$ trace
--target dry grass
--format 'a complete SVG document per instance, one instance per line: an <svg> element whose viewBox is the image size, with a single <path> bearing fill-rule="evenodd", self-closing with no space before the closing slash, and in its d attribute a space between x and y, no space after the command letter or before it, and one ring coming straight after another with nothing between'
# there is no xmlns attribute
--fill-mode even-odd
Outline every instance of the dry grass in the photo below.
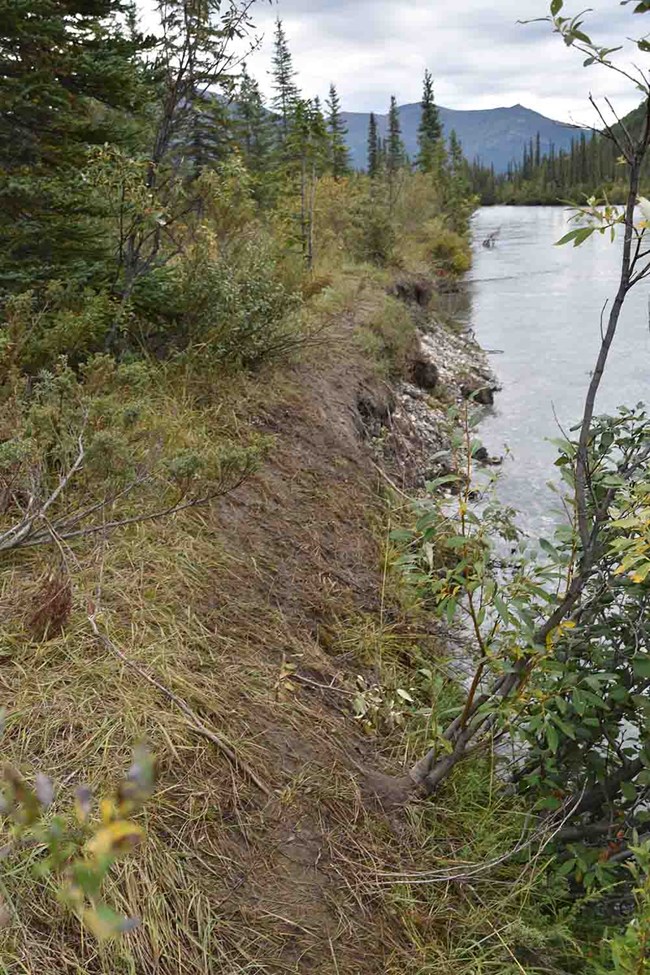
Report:
<svg viewBox="0 0 650 975"><path fill-rule="evenodd" d="M382 548L385 536L384 484L368 459L356 406L359 392L379 382L373 363L365 361L348 329L355 315L365 322L381 298L377 291L361 302L350 283L337 294L322 292L316 314L337 315L345 326L284 374L232 381L226 394L211 376L171 376L166 403L181 416L208 403L203 422L246 442L252 432L271 436L276 444L261 471L232 495L204 510L123 530L55 557L72 592L72 605L40 633L25 627L25 606L46 603L42 581L54 570L51 551L14 554L0 578L0 703L9 711L3 755L28 776L41 769L60 785L54 811L64 810L77 782L86 782L99 794L122 773L134 742L147 740L161 766L157 793L146 809L147 843L118 870L106 898L126 913L142 915L140 930L109 946L98 946L57 901L54 882L34 879L31 868L39 853L15 854L2 864L0 891L12 918L2 935L0 970L10 975L183 975L312 972L324 975L486 972L520 971L510 957L522 939L493 905L508 903L517 920L533 883L523 867L506 866L497 877L469 887L380 883L386 873L469 863L511 844L521 829L521 812L499 796L492 775L481 768L469 779L456 778L435 808L415 805L407 816L387 815L367 799L360 766L398 771L421 743L422 724L409 716L406 729L382 727L368 737L353 716L351 704L360 673L386 691L405 683L423 660L435 663L440 641L389 584ZM87 616L90 609L122 652L180 697L272 788L268 798L237 765L194 730L181 710L93 638Z"/></svg>

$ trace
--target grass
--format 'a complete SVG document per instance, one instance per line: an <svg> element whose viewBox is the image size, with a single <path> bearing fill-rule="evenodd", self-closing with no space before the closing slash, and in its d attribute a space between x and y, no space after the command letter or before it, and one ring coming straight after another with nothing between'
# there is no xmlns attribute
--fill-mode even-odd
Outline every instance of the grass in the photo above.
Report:
<svg viewBox="0 0 650 975"><path fill-rule="evenodd" d="M357 556L375 561L362 500L370 489L349 441L331 433L341 418L341 402L318 422L323 389L309 390L286 374L276 382L267 375L251 381L204 418L221 438L225 431L247 438L252 428L272 432L278 446L265 469L234 498L192 514L121 530L98 544L20 553L3 576L2 629L5 652L0 679L10 711L3 743L5 757L29 778L42 769L60 786L54 812L67 808L77 782L87 782L98 795L123 774L132 744L144 738L160 760L159 791L147 808L147 843L141 852L121 867L105 898L126 913L144 915L141 929L113 945L98 947L57 901L55 883L33 878L31 857L13 856L3 871L1 892L12 921L3 933L2 958L7 972L182 972L300 970L301 952L320 952L321 932L332 929L326 960L359 952L348 920L342 936L335 931L350 914L347 897L328 876L312 876L310 835L319 837L314 860L340 822L349 825L349 807L360 808L359 790L346 767L346 752L355 733L345 696L283 679L283 661L291 661L312 683L347 682L316 640L315 617L330 618L355 599L346 565L324 547L339 546L351 566ZM87 619L89 601L97 608L100 624L124 653L180 696L275 790L271 803L236 765L193 731L180 711L94 641ZM24 609L34 603L46 572L62 561L73 583L73 609L63 633L41 642L28 639ZM206 384L158 400L176 413L179 404L210 393ZM367 570L362 599L371 591L374 565Z"/></svg>
<svg viewBox="0 0 650 975"><path fill-rule="evenodd" d="M525 827L524 811L499 788L495 768L483 759L461 768L433 803L413 803L406 812L385 812L369 798L362 769L398 773L418 755L430 736L432 703L437 714L457 704L457 692L444 676L444 641L393 566L396 554L387 543L388 526L404 515L388 509L384 481L371 464L357 425L358 390L379 388L404 369L413 344L414 322L402 304L386 293L396 271L369 267L341 247L351 222L332 206L319 211L323 245L306 313L313 340L293 362L246 377L189 364L158 367L149 412L171 440L192 441L247 444L260 437L267 446L262 465L234 494L190 513L125 528L89 542L11 555L0 578L0 696L9 711L2 752L29 778L41 769L59 785L53 812L66 812L76 785L84 781L99 796L121 777L135 742L146 739L160 763L157 791L145 808L146 844L115 870L105 899L123 912L142 916L141 928L116 942L98 945L58 900L55 881L33 876L39 850L13 854L2 862L0 890L10 921L0 934L0 971L9 975L199 975L314 971L322 975L494 975L558 971L565 937L557 892L547 886L543 858L533 866L512 860L473 880L412 882L402 872L432 875L451 869L459 872L511 851ZM73 606L61 632L33 640L26 624L52 571L70 579ZM191 726L182 710L94 638L88 619L89 610L122 653L186 702L204 725L225 739L242 761L233 762ZM415 237L405 223L402 264L423 270L438 223ZM365 724L353 713L360 680L377 703ZM243 763L270 786L269 797L252 782ZM333 182L324 188L336 203L344 190ZM406 192L400 199L405 221L414 203Z"/></svg>

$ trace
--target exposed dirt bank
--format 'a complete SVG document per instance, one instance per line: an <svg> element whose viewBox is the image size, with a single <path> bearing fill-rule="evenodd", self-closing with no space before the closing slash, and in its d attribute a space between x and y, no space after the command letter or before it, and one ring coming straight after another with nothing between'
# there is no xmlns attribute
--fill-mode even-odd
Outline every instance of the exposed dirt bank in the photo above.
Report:
<svg viewBox="0 0 650 975"><path fill-rule="evenodd" d="M97 646L88 633L85 606L79 599L67 634L36 649L18 642L0 666L4 702L19 710L22 733L16 747L28 762L39 762L58 781L70 781L82 765L101 783L125 761L131 741L145 733L160 759L160 789L149 810L148 840L143 853L125 864L121 907L144 918L141 928L106 952L82 937L75 919L53 920L48 890L11 890L21 922L9 930L5 955L12 971L205 975L209 973L406 973L435 922L414 903L397 905L389 889L377 885L378 872L426 868L432 854L414 820L394 820L372 802L363 768L398 776L403 771L398 737L365 733L352 707L360 686L371 690L390 668L407 667L416 646L421 657L438 653L440 640L432 624L411 619L391 592L384 563L386 476L403 488L414 488L447 463L443 416L451 402L495 384L472 338L434 323L415 300L420 329L401 381L387 382L357 339L373 310L362 303L282 376L261 377L233 407L235 422L273 437L274 444L260 472L218 505L185 518L132 529L101 554L106 625L128 654L160 677L227 741L269 790L266 795L238 765L193 731L172 703ZM45 727L48 732L32 742L32 730Z"/></svg>
<svg viewBox="0 0 650 975"><path fill-rule="evenodd" d="M257 418L258 428L276 437L276 445L261 474L223 503L217 520L229 575L215 585L214 597L205 609L205 621L228 659L228 687L239 672L242 686L252 668L258 672L262 689L238 729L251 761L277 792L272 803L250 795L245 804L253 820L233 862L226 914L239 925L237 951L254 958L268 971L369 972L401 971L412 948L401 919L368 883L374 870L423 865L415 834L398 826L398 836L368 798L368 779L359 774L359 766L399 774L402 769L381 752L387 744L362 734L351 708L360 674L367 687L377 680L377 649L386 629L398 636L402 629L435 654L436 631L417 630L386 594L382 569L385 480L377 471L377 461L402 488L414 488L445 466L448 443L444 419L450 402L463 399L462 389L494 388L494 381L472 336L423 321L408 380L386 384L356 345L357 320L345 322L288 377L284 395ZM232 803L231 770L222 769L222 804ZM414 382L422 363L430 364L428 390Z"/></svg>

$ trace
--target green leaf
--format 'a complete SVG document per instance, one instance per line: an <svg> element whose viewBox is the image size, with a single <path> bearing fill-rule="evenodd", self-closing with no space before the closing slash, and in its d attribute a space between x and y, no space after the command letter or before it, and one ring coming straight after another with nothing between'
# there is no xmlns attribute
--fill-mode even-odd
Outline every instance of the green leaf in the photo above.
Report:
<svg viewBox="0 0 650 975"><path fill-rule="evenodd" d="M445 539L445 546L453 549L462 547L467 544L467 538L462 535L457 535L455 536L451 536Z"/></svg>
<svg viewBox="0 0 650 975"><path fill-rule="evenodd" d="M572 241L575 237L578 231L575 229L570 231L562 237L556 242L555 246L561 246ZM553 442L552 440L549 442Z"/></svg>
<svg viewBox="0 0 650 975"><path fill-rule="evenodd" d="M413 540L413 534L411 531L404 529L395 529L390 532L389 537L392 541L405 542L409 542Z"/></svg>
<svg viewBox="0 0 650 975"><path fill-rule="evenodd" d="M579 689L575 689L573 693L572 700L573 705L577 713L581 716L583 716L588 706L584 694Z"/></svg>
<svg viewBox="0 0 650 975"><path fill-rule="evenodd" d="M553 796L549 796L539 800L535 805L535 809L544 809L557 810L562 805L561 800Z"/></svg>
<svg viewBox="0 0 650 975"><path fill-rule="evenodd" d="M623 782L621 785L621 793L624 799L629 802L634 802L637 796L637 792L636 788L633 783L629 782Z"/></svg>
<svg viewBox="0 0 650 975"><path fill-rule="evenodd" d="M555 16L559 13L563 6L563 0L552 0L550 7L551 16Z"/></svg>
<svg viewBox="0 0 650 975"><path fill-rule="evenodd" d="M562 863L555 871L558 876L566 876L572 872L576 868L577 864L575 858L570 858Z"/></svg>
<svg viewBox="0 0 650 975"><path fill-rule="evenodd" d="M459 475L449 474L436 478L431 481L427 481L425 485L427 491L433 492L436 488L446 484L456 482L460 480Z"/></svg>
<svg viewBox="0 0 650 975"><path fill-rule="evenodd" d="M570 738L570 739L575 740L575 730L566 722L561 719L555 714L551 714L551 719L555 724L561 730L563 734Z"/></svg>
<svg viewBox="0 0 650 975"><path fill-rule="evenodd" d="M507 606L501 597L495 593L493 599L494 606L503 622L507 625L510 623L511 619Z"/></svg>
<svg viewBox="0 0 650 975"><path fill-rule="evenodd" d="M556 755L559 745L559 735L555 727L551 724L549 724L546 729L546 736L549 747L552 753Z"/></svg>
<svg viewBox="0 0 650 975"><path fill-rule="evenodd" d="M633 668L635 675L644 679L650 678L650 655L635 655L632 660Z"/></svg>
<svg viewBox="0 0 650 975"><path fill-rule="evenodd" d="M594 227L581 227L570 231L559 240L556 242L556 246L561 246L572 241L574 246L575 247L579 246L593 234L596 228Z"/></svg>
<svg viewBox="0 0 650 975"><path fill-rule="evenodd" d="M557 550L548 540L544 538L540 538L539 541L540 548L547 554L551 556L555 561L561 561L561 558Z"/></svg>

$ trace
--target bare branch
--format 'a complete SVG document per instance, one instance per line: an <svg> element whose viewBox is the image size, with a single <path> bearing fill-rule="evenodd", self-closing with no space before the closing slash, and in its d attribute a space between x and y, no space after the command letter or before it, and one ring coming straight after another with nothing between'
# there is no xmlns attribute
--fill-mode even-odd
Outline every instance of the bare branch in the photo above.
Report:
<svg viewBox="0 0 650 975"><path fill-rule="evenodd" d="M610 139L617 147L620 153L625 157L627 162L631 164L631 157L621 143L617 136L604 116L594 97L590 93L589 100L601 119L606 137Z"/></svg>

